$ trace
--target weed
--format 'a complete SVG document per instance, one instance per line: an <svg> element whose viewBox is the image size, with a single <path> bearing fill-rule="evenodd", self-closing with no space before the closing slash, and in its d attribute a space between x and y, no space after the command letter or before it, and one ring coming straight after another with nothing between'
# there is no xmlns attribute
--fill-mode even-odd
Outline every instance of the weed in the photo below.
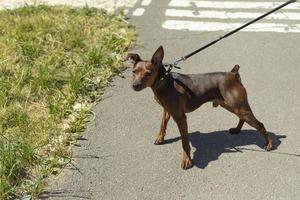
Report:
<svg viewBox="0 0 300 200"><path fill-rule="evenodd" d="M6 10L0 11L0 156L0 199L10 199L19 198L25 195L36 197L45 184L45 177L70 162L70 152L69 147L83 130L91 107L91 103L99 99L105 86L112 76L117 75L122 64L120 57L127 49L134 38L133 30L119 17L109 15L104 11L86 6L82 8L54 7L43 5L27 6L12 10ZM83 105L78 109L75 105Z"/></svg>

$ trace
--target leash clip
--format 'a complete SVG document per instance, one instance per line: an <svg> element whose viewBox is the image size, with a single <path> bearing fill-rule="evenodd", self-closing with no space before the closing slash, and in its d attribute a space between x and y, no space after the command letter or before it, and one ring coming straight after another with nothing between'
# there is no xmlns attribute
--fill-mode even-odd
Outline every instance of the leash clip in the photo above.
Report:
<svg viewBox="0 0 300 200"><path fill-rule="evenodd" d="M187 59L184 57L182 57L176 60L172 63L165 63L162 65L166 68L168 68L166 72L166 74L169 74L173 68L173 67L177 69L181 69L182 68L178 66L179 62L184 61Z"/></svg>
<svg viewBox="0 0 300 200"><path fill-rule="evenodd" d="M172 64L175 66L177 66L175 68L177 68L178 63L179 65L179 62L184 61L187 59L184 57L182 57L178 59ZM177 69L182 69L180 67Z"/></svg>

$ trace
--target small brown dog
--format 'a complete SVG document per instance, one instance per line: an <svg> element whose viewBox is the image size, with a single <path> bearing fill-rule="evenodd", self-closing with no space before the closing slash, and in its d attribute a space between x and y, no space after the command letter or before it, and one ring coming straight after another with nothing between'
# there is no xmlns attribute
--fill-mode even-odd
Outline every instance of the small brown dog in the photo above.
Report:
<svg viewBox="0 0 300 200"><path fill-rule="evenodd" d="M266 142L265 149L268 151L272 149L272 142L271 138L266 131L264 125L255 118L248 103L246 91L242 84L238 70L240 66L236 65L230 72L218 72L202 74L195 74L187 75L176 73L172 73L166 74L166 70L162 64L164 53L163 48L159 47L152 57L151 61L143 61L138 54L129 53L126 59L132 59L134 64L132 72L133 74L133 82L132 86L135 91L139 91L147 87L151 87L158 103L164 108L160 131L154 144L163 144L164 140L166 127L171 115L177 125L182 138L183 156L181 164L181 168L186 169L192 166L188 136L188 128L185 113L192 112L206 102L212 101L214 107L219 105L238 116L239 120L237 127L229 129L229 133L236 134L240 132L244 122L257 129L263 136Z"/></svg>

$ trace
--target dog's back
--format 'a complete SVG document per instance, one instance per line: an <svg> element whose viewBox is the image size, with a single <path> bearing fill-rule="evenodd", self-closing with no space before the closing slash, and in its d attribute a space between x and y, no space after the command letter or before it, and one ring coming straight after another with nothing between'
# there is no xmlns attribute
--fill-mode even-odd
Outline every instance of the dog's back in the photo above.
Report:
<svg viewBox="0 0 300 200"><path fill-rule="evenodd" d="M240 79L239 70L240 66L236 64L230 72L214 72L210 73L194 74L186 74L174 73L176 72L171 73L171 77L175 80L181 83L185 86L192 92L194 93L194 95L198 96L202 95L208 91L214 90L219 88L219 84L223 82L227 78L238 78L236 79L240 81Z"/></svg>

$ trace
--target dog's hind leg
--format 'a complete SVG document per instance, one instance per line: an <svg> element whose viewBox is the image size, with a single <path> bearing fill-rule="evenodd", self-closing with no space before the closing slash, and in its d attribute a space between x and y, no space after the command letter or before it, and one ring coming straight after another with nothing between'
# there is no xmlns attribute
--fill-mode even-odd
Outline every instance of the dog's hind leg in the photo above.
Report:
<svg viewBox="0 0 300 200"><path fill-rule="evenodd" d="M265 128L263 124L256 119L252 112L248 102L246 89L245 89L240 80L240 75L239 77L238 70L239 66L237 66L232 70L233 74L227 74L227 76L222 83L219 88L222 95L224 99L223 107L231 112L233 112L241 119L235 131L239 130L246 121L250 126L255 128L262 134L265 139L266 143L265 149L268 151L272 149L272 140Z"/></svg>
<svg viewBox="0 0 300 200"><path fill-rule="evenodd" d="M240 120L236 128L232 128L228 130L231 134L235 134L239 133L244 123L245 122L246 122L251 126L258 130L262 135L266 142L265 150L270 151L272 148L272 140L268 133L267 132L263 124L255 118L247 100L246 94L245 90L240 90L240 92L245 94L246 95L240 95L244 98L240 98L239 101L235 100L231 102L236 102L236 104L230 102L230 98L228 98L229 101L233 106L234 104L233 108L232 108L225 103L221 103L220 105L227 110L236 114L240 119Z"/></svg>
<svg viewBox="0 0 300 200"><path fill-rule="evenodd" d="M264 138L266 143L264 148L268 151L272 150L272 140L270 136L267 132L264 126L264 124L257 120L253 114L251 110L252 109L247 109L247 107L251 108L248 106L244 107L246 108L241 108L241 111L243 112L239 112L240 116L240 118L246 122L251 126L258 130Z"/></svg>
<svg viewBox="0 0 300 200"><path fill-rule="evenodd" d="M233 134L237 134L240 133L242 127L245 121L242 119L240 119L238 125L236 126L238 127L232 128L229 129L229 133Z"/></svg>
<svg viewBox="0 0 300 200"><path fill-rule="evenodd" d="M166 134L166 130L168 122L170 118L170 115L164 108L163 115L161 123L160 131L154 143L156 145L158 145L163 144L165 135Z"/></svg>
<svg viewBox="0 0 300 200"><path fill-rule="evenodd" d="M240 118L237 127L231 128L229 129L229 133L233 134L237 134L240 133L242 127L245 121L244 120ZM213 104L213 106L218 105L219 105L230 112L236 114L234 110L229 106L224 103L224 101L214 101Z"/></svg>

